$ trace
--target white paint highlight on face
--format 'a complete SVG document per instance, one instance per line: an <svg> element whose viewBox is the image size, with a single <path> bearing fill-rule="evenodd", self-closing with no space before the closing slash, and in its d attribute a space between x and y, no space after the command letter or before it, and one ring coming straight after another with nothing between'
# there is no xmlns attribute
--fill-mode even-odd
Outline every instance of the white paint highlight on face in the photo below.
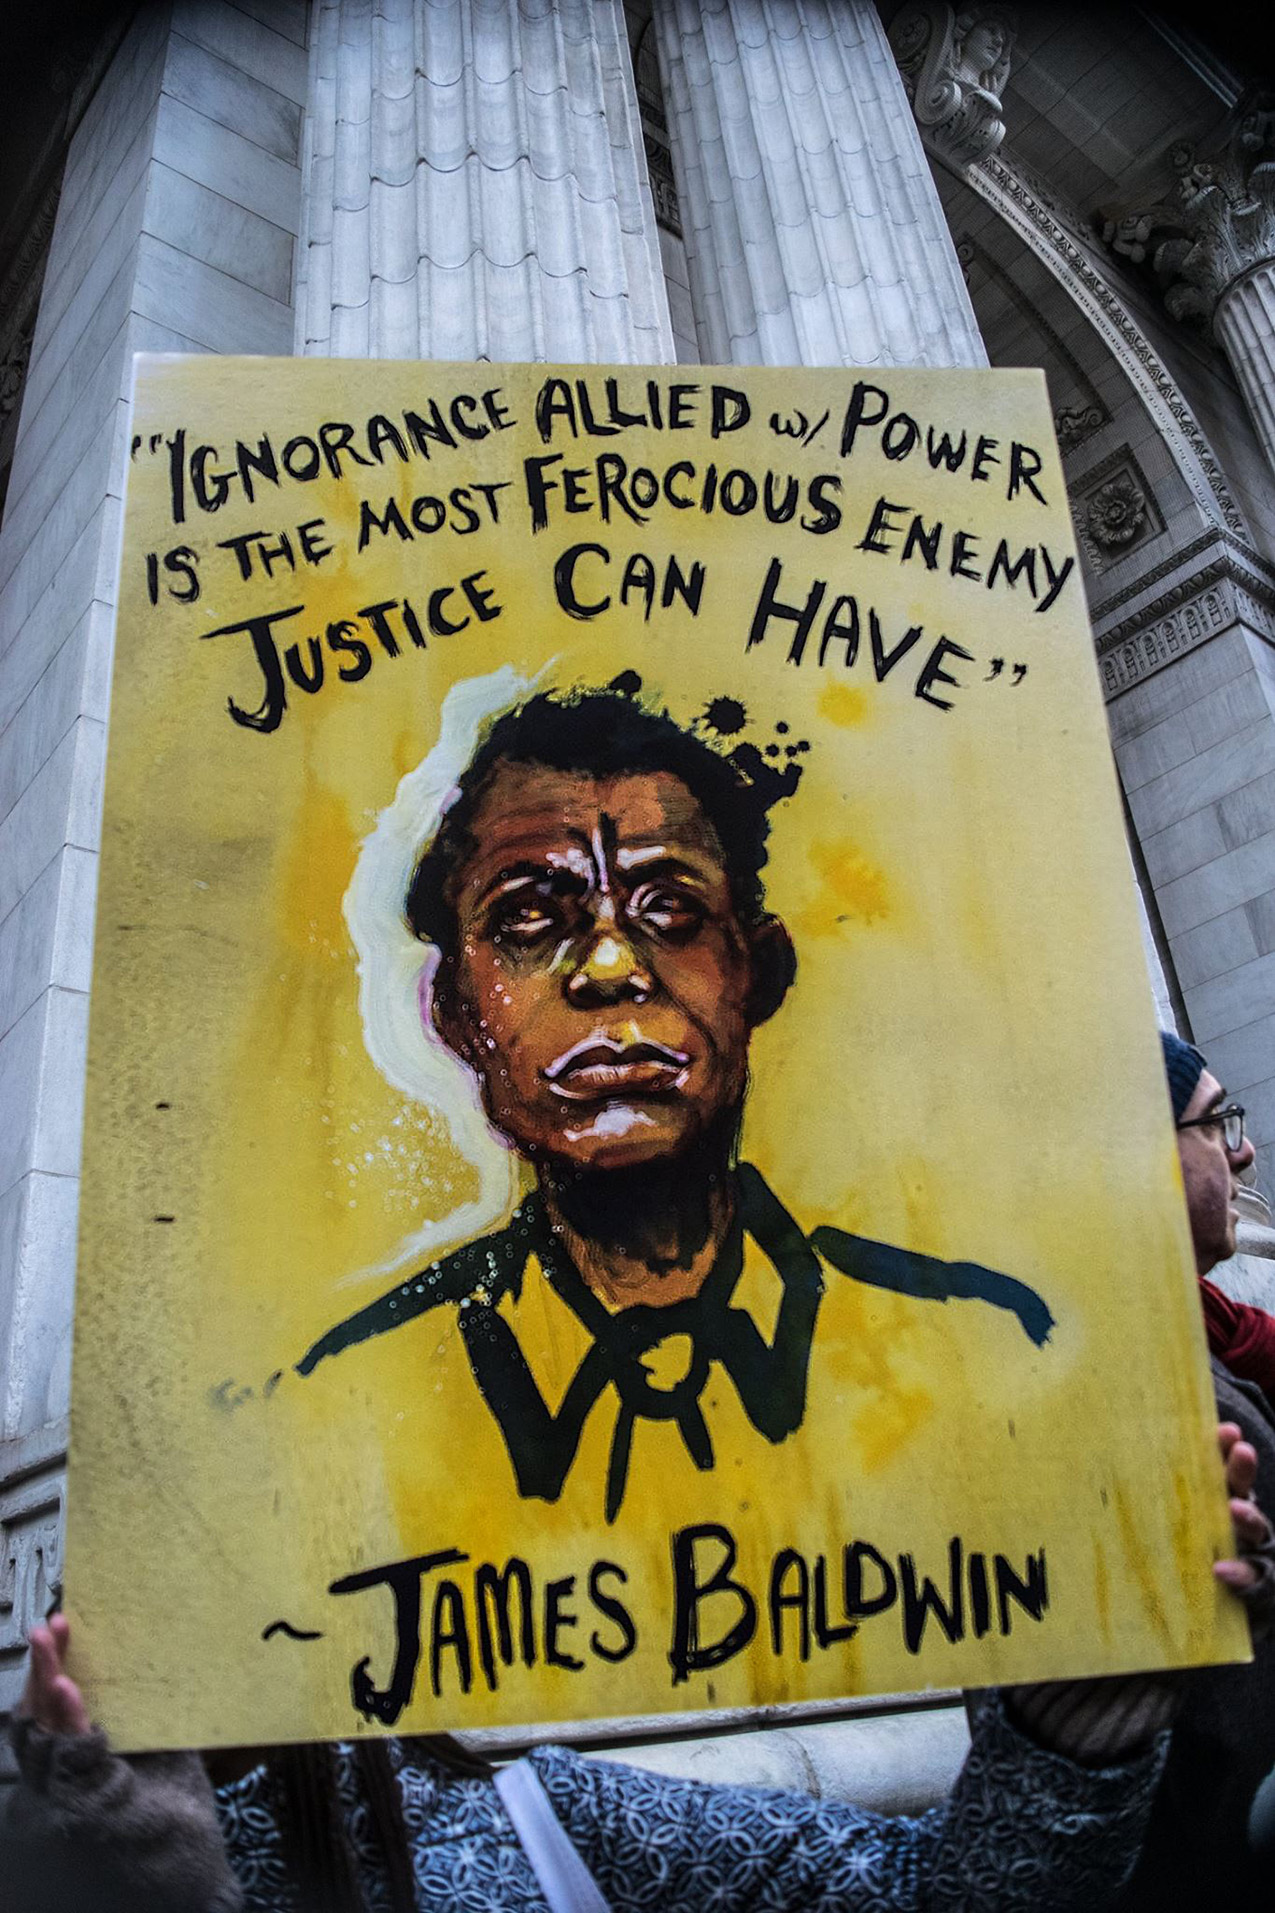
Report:
<svg viewBox="0 0 1275 1913"><path fill-rule="evenodd" d="M608 1104L587 1124L579 1128L569 1128L564 1132L569 1141L576 1142L592 1137L624 1137L641 1126L655 1127L650 1114L642 1109L620 1104Z"/></svg>
<svg viewBox="0 0 1275 1913"><path fill-rule="evenodd" d="M379 1072L396 1090L443 1116L458 1152L477 1170L477 1196L420 1225L380 1261L343 1279L347 1285L397 1272L407 1262L421 1263L501 1222L518 1197L517 1161L487 1123L473 1075L437 1036L432 1023L432 989L439 953L416 939L405 924L402 907L417 862L457 793L458 780L473 754L483 725L524 699L537 685L508 667L455 684L444 699L438 743L414 770L406 774L362 845L342 908L358 956L359 1004L366 1049ZM430 1191L421 1190L421 1210L428 1211Z"/></svg>

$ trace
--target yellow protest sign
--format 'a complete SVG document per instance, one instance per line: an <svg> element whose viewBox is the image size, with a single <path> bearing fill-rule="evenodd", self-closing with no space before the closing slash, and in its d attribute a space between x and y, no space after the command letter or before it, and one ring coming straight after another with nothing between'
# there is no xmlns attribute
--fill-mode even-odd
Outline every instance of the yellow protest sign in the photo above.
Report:
<svg viewBox="0 0 1275 1913"><path fill-rule="evenodd" d="M1202 1662L1244 1652L1209 1571L1228 1540L1203 1339L1127 855L1044 381L1034 372L808 372L198 359L139 361L123 555L93 1000L74 1390L67 1596L92 1705L123 1747L239 1743L773 1702Z"/></svg>

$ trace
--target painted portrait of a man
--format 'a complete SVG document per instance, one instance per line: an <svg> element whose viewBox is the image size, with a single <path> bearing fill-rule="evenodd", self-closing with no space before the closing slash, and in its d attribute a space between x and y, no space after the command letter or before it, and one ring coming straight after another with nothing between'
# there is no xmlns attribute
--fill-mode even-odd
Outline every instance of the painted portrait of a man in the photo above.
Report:
<svg viewBox="0 0 1275 1913"><path fill-rule="evenodd" d="M715 1368L729 1379L753 1429L775 1444L800 1427L826 1272L926 1299L976 1298L1013 1311L1034 1344L1048 1338L1051 1312L1027 1285L974 1263L949 1263L823 1226L808 1235L740 1149L753 1031L781 1012L799 973L793 939L764 896L770 809L798 789L800 765L771 766L752 745L727 750L615 687L529 697L489 725L417 863L403 907L412 933L438 955L421 1013L476 1080L488 1124L533 1170L536 1185L504 1226L452 1252L327 1331L297 1363L299 1372L445 1304L453 1307L480 1395L499 1425L521 1495L553 1500L561 1493L591 1415L613 1416L604 1501L608 1521L618 1514L628 1481L634 1425L642 1419L675 1423L694 1465L708 1471L717 1460L704 1395ZM551 1409L508 1307L530 1280L543 1281L586 1332L587 1349L560 1401ZM769 1272L768 1336L737 1295L747 1247Z"/></svg>
<svg viewBox="0 0 1275 1913"><path fill-rule="evenodd" d="M79 1206L67 1604L114 1738L126 1749L271 1744L373 1731L489 1730L1193 1664L1240 1648L1207 1569L1184 1573L1183 1524L1224 1540L1205 1349L1110 745L1045 379L1032 369L738 367L727 387L674 367L455 363L157 356L137 366L119 590ZM962 83L997 70L1001 13L972 8ZM188 549L201 592L177 595L167 557ZM71 1158L37 1200L75 1202ZM55 1007L80 1031L79 990Z"/></svg>

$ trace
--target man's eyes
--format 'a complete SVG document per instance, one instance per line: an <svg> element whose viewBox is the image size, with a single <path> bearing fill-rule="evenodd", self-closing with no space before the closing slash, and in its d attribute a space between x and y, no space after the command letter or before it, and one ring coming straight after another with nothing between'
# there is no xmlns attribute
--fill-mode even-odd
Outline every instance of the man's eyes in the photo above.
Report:
<svg viewBox="0 0 1275 1913"><path fill-rule="evenodd" d="M652 887L637 891L630 901L627 914L635 925L659 935L674 937L691 935L704 921L704 908L696 897L682 890Z"/></svg>
<svg viewBox="0 0 1275 1913"><path fill-rule="evenodd" d="M497 904L486 919L486 933L498 942L527 947L551 936L569 935L588 927L587 916L571 898L549 898L538 894L507 899ZM697 898L679 889L650 886L635 891L624 911L624 919L631 928L655 936L675 939L692 936L704 922L705 909Z"/></svg>
<svg viewBox="0 0 1275 1913"><path fill-rule="evenodd" d="M562 928L561 912L552 904L539 898L526 898L505 903L494 911L488 921L488 931L499 941L507 941L519 944L529 944Z"/></svg>

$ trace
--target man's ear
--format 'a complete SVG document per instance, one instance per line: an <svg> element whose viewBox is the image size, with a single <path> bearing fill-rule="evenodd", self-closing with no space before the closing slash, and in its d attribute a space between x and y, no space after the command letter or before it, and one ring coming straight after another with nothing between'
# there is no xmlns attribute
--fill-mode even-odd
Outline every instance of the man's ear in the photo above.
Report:
<svg viewBox="0 0 1275 1913"><path fill-rule="evenodd" d="M754 1027L768 1020L781 1006L796 975L797 962L795 949L786 927L778 917L768 915L747 930L753 972L748 1004L749 1025Z"/></svg>

